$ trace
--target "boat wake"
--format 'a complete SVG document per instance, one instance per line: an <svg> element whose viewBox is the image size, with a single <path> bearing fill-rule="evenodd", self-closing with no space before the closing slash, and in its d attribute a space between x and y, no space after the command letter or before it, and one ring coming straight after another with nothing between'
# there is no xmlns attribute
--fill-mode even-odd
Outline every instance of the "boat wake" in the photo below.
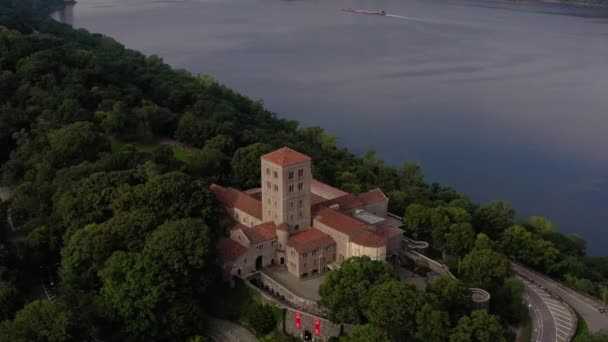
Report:
<svg viewBox="0 0 608 342"><path fill-rule="evenodd" d="M400 19L414 21L430 23L436 22L436 21L420 18L410 17L397 15L393 14L387 14L389 13L385 14L386 17L390 17Z"/></svg>

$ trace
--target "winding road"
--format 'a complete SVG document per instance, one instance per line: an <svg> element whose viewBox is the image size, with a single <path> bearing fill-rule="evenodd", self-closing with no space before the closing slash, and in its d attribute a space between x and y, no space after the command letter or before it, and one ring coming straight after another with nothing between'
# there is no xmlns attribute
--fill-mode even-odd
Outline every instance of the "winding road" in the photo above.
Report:
<svg viewBox="0 0 608 342"><path fill-rule="evenodd" d="M524 299L528 304L531 314L533 326L532 341L537 342L565 342L570 341L575 332L577 327L575 314L568 308L568 306L539 287L524 278L517 276L525 284L524 295Z"/></svg>
<svg viewBox="0 0 608 342"><path fill-rule="evenodd" d="M590 331L594 333L604 330L608 331L608 314L599 312L602 307L601 301L597 300L572 289L561 283L531 270L521 265L512 262L512 270L519 276L526 279L554 296L559 298L565 302L583 317Z"/></svg>

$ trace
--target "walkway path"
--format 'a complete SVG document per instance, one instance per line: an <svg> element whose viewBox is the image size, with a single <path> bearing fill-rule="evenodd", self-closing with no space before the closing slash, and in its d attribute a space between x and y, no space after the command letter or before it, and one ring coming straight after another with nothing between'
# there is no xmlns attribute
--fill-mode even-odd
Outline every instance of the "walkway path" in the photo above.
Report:
<svg viewBox="0 0 608 342"><path fill-rule="evenodd" d="M524 299L528 304L530 309L533 326L532 342L568 342L576 332L577 324L575 315L567 305L551 295L547 292L522 277L518 277L525 284L524 295Z"/></svg>
<svg viewBox="0 0 608 342"><path fill-rule="evenodd" d="M207 333L212 341L221 342L257 342L258 340L249 330L237 324L227 321L211 317L208 317L208 328Z"/></svg>
<svg viewBox="0 0 608 342"><path fill-rule="evenodd" d="M584 318L590 331L594 333L603 330L608 330L608 314L599 312L603 304L598 300L574 290L561 283L546 276L537 273L521 265L512 263L512 270L518 275L534 283L555 296L560 298L567 303Z"/></svg>

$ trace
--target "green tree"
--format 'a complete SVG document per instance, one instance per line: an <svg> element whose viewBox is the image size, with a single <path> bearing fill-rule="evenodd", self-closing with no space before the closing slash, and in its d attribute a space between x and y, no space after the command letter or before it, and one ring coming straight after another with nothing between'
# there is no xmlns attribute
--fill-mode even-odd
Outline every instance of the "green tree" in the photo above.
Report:
<svg viewBox="0 0 608 342"><path fill-rule="evenodd" d="M358 325L354 327L347 336L339 338L341 342L390 342L391 340L387 332L379 327L375 325L371 324L366 324L362 325Z"/></svg>
<svg viewBox="0 0 608 342"><path fill-rule="evenodd" d="M89 122L76 122L58 130L50 132L48 137L49 149L47 155L51 164L56 167L64 167L78 164L83 161L88 161L96 159L99 153L110 151L110 144L107 138L102 134L96 131L95 127Z"/></svg>
<svg viewBox="0 0 608 342"><path fill-rule="evenodd" d="M378 284L371 288L368 301L365 306L364 313L369 322L386 327L392 336L406 340L411 338L415 327L416 314L422 305L422 298L413 285L396 280L393 280Z"/></svg>
<svg viewBox="0 0 608 342"><path fill-rule="evenodd" d="M173 286L170 277L163 274L154 274L146 270L140 254L121 252L116 252L107 260L105 268L98 273L103 285L100 291L101 300L107 309L106 315L112 320L121 323L124 336L128 336L134 340L157 338L162 332L161 322L169 307L167 303L176 299L171 290Z"/></svg>
<svg viewBox="0 0 608 342"><path fill-rule="evenodd" d="M503 334L503 329L497 317L489 314L486 310L477 310L472 313L470 317L468 316L461 318L456 326L452 331L449 337L449 342L507 342Z"/></svg>
<svg viewBox="0 0 608 342"><path fill-rule="evenodd" d="M462 316L468 313L471 307L471 294L469 289L460 281L451 277L444 276L431 282L427 287L426 291L441 310L448 313L452 321L457 321Z"/></svg>
<svg viewBox="0 0 608 342"><path fill-rule="evenodd" d="M454 239L465 238L467 234L466 233L467 228L465 224L471 221L471 216L464 209L455 207L438 207L433 209L431 216L432 234L433 247L439 250L446 251L447 247L447 240L450 233L452 233L451 237ZM452 225L458 225L453 231L449 231ZM461 242L469 243L465 239ZM461 248L455 248L462 252Z"/></svg>
<svg viewBox="0 0 608 342"><path fill-rule="evenodd" d="M450 323L447 312L436 310L429 304L425 304L416 315L416 323L417 327L414 340L422 342L441 342L446 341L449 334Z"/></svg>
<svg viewBox="0 0 608 342"><path fill-rule="evenodd" d="M199 217L209 224L217 221L218 212L216 208L215 196L210 190L208 184L179 172L172 172L152 178L144 184L128 189L126 193L113 204L115 210L135 210L153 214L159 224L168 219L177 219L191 217Z"/></svg>
<svg viewBox="0 0 608 342"><path fill-rule="evenodd" d="M424 184L424 178L422 170L420 166L414 163L409 162L405 162L399 170L399 179L400 191L407 192L413 188L418 187Z"/></svg>
<svg viewBox="0 0 608 342"><path fill-rule="evenodd" d="M427 239L431 237L432 228L431 223L431 219L432 209L422 205L418 204L412 204L407 207L404 218L404 226L406 233L411 234L414 238L421 239Z"/></svg>
<svg viewBox="0 0 608 342"><path fill-rule="evenodd" d="M560 252L554 247L552 242L544 240L540 236L528 231L522 226L517 225L509 228L502 235L501 243L503 251L511 258L517 260L534 267L542 267L547 270L551 270L555 267L555 263Z"/></svg>
<svg viewBox="0 0 608 342"><path fill-rule="evenodd" d="M363 319L363 310L365 306L365 302L368 298L370 288L377 284L396 279L396 276L392 270L386 263L379 261L372 261L368 256L349 258L343 262L340 268L329 272L319 289L320 299L319 303L328 310L328 316L333 322L360 323Z"/></svg>
<svg viewBox="0 0 608 342"><path fill-rule="evenodd" d="M476 230L478 232L484 233L493 239L497 239L504 230L511 226L515 215L515 212L510 205L502 201L493 201L478 208L475 212L473 218L473 223Z"/></svg>
<svg viewBox="0 0 608 342"><path fill-rule="evenodd" d="M259 184L261 175L260 166L260 157L265 154L271 151L272 147L269 145L261 143L257 143L244 147L240 148L235 152L231 163L233 175L238 184L245 188L252 188L260 185Z"/></svg>
<svg viewBox="0 0 608 342"><path fill-rule="evenodd" d="M257 304L255 305L250 305L246 314L246 320L249 326L255 331L257 336L262 336L267 334L274 330L276 323L271 306L267 304Z"/></svg>
<svg viewBox="0 0 608 342"><path fill-rule="evenodd" d="M149 272L156 273L163 273L171 278L178 291L204 291L214 278L215 274L215 263L214 242L210 231L206 224L200 219L185 219L177 221L170 221L162 225L147 238L142 254L144 265Z"/></svg>
<svg viewBox="0 0 608 342"><path fill-rule="evenodd" d="M204 177L209 177L221 175L226 173L226 170L229 164L229 160L221 150L211 147L207 147L210 145L206 145L202 150L193 153L188 165L189 173L195 176Z"/></svg>
<svg viewBox="0 0 608 342"><path fill-rule="evenodd" d="M45 301L35 301L28 304L19 311L17 313L13 321L5 321L0 324L0 334L3 338L3 340L20 342L33 341L61 342L79 339L79 333L73 317L71 313L65 306Z"/></svg>
<svg viewBox="0 0 608 342"><path fill-rule="evenodd" d="M10 319L15 311L21 304L20 295L19 291L13 282L0 280L0 321Z"/></svg>
<svg viewBox="0 0 608 342"><path fill-rule="evenodd" d="M546 236L550 235L555 232L555 226L552 222L545 218L540 216L533 216L528 219L527 224L532 228L534 232L542 236Z"/></svg>
<svg viewBox="0 0 608 342"><path fill-rule="evenodd" d="M491 250L485 249L473 251L464 257L462 264L464 282L470 286L480 288L491 291L499 286L510 273L510 263L507 258L500 254Z"/></svg>
<svg viewBox="0 0 608 342"><path fill-rule="evenodd" d="M501 318L507 320L509 323L514 324L520 323L528 314L528 310L527 306L523 301L523 297L524 285L518 278L507 278L504 282L492 295L492 305L500 315Z"/></svg>
<svg viewBox="0 0 608 342"><path fill-rule="evenodd" d="M485 249L494 250L495 246L494 242L485 234L483 233L478 233L474 243L474 250L478 250Z"/></svg>

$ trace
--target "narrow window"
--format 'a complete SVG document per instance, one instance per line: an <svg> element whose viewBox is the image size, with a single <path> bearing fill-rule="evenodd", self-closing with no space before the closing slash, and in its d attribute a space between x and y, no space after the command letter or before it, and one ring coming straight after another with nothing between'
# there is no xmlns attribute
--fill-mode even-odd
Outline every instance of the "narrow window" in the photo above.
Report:
<svg viewBox="0 0 608 342"><path fill-rule="evenodd" d="M274 178L278 178L278 172L276 171L274 171Z"/></svg>
<svg viewBox="0 0 608 342"><path fill-rule="evenodd" d="M301 181L298 185L298 189L301 190L303 189L303 184Z"/></svg>
<svg viewBox="0 0 608 342"><path fill-rule="evenodd" d="M267 188L270 189L271 187L271 182L267 181Z"/></svg>
<svg viewBox="0 0 608 342"><path fill-rule="evenodd" d="M276 185L274 185L274 191L278 191L278 186Z"/></svg>
<svg viewBox="0 0 608 342"><path fill-rule="evenodd" d="M294 206L293 200L291 203L290 201L290 207L293 208Z"/></svg>
<svg viewBox="0 0 608 342"><path fill-rule="evenodd" d="M270 170L268 167L266 170L266 174L269 175L270 175Z"/></svg>
<svg viewBox="0 0 608 342"><path fill-rule="evenodd" d="M293 179L294 174L293 171L290 171L289 174L289 179Z"/></svg>
<svg viewBox="0 0 608 342"><path fill-rule="evenodd" d="M302 170L301 168L298 172L298 176L301 177L303 176L304 172L303 168Z"/></svg>

